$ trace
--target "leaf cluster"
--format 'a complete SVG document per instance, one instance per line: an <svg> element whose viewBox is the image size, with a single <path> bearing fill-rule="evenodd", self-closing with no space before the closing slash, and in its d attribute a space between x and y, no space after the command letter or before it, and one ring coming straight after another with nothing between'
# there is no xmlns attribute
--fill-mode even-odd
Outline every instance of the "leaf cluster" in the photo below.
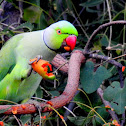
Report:
<svg viewBox="0 0 126 126"><path fill-rule="evenodd" d="M126 20L126 9L124 0L86 0L76 0L78 1L70 0L8 0L6 1L9 3L3 4L3 0L0 0L0 44L1 48L7 40L14 35L19 33L26 32L43 29L47 27L51 24L57 21L62 20L67 20L74 24L77 29L79 33L76 49L79 50L83 50L87 41L95 29L102 24L112 21L121 20ZM70 125L80 126L91 125L96 126L101 125L106 123L104 122L111 122L111 118L108 112L106 112L105 107L103 103L97 93L97 89L100 87L104 92L104 99L110 102L112 107L116 113L120 118L120 115L124 113L126 104L125 100L126 94L125 95L126 90L125 86L122 88L120 88L120 80L117 68L113 65L103 61L99 60L92 61L94 62L89 61L82 65L81 69L80 82L80 88L84 91L76 95L73 101L78 102L74 107L68 108L73 111L76 117L68 116L69 121L66 122ZM115 25L105 29L101 31L97 34L93 40L94 44L92 49L91 47L91 51L96 50L100 50L99 55L110 56L108 57L114 58L119 56L125 54L126 48L125 44L126 38L126 30L125 26L121 25ZM61 94L65 87L67 82L67 77L65 73L59 72L57 76L57 81L55 82L56 88L53 87L53 82L43 81L42 86L39 87L35 94L35 97L39 97L47 99L57 96ZM42 119L44 125L55 125L60 120L54 112L42 114L47 116L47 119ZM26 124L31 124L32 115L23 115L19 118L23 125ZM17 124L14 118L10 117L6 118L1 115L1 120L5 120L6 125L13 125ZM120 57L122 58L117 58L116 61L123 64L125 66L126 63L125 56ZM61 108L59 111L62 115L66 116L65 113L65 109ZM35 119L34 124L37 125L39 121L39 116L36 116ZM126 76L126 71L124 71L123 75ZM121 121L121 118L118 119Z"/></svg>

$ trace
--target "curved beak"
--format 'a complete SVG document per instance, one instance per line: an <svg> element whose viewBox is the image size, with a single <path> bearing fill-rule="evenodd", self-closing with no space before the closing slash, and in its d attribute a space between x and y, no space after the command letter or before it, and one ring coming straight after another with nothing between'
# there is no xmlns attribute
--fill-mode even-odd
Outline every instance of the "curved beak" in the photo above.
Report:
<svg viewBox="0 0 126 126"><path fill-rule="evenodd" d="M75 35L71 35L69 36L65 39L66 45L65 44L64 48L66 51L71 51L75 48L77 37Z"/></svg>

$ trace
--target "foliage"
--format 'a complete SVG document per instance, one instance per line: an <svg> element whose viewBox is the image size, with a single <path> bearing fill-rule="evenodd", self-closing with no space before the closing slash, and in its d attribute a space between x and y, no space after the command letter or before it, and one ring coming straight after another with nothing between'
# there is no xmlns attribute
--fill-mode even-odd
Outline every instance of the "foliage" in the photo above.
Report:
<svg viewBox="0 0 126 126"><path fill-rule="evenodd" d="M87 62L82 69L80 77L80 82L81 80L82 87L85 92L89 94L92 93L97 90L104 80L109 78L111 75L112 74L108 71L102 66L98 67L98 68L94 73L94 64L91 62Z"/></svg>
<svg viewBox="0 0 126 126"><path fill-rule="evenodd" d="M3 6L2 1L0 1L1 7L4 11L1 13L0 11L0 43L2 47L6 40L14 35L19 33L26 32L43 29L47 27L51 24L59 20L67 20L74 24L77 29L79 33L76 49L82 50L84 48L87 41L95 29L102 24L107 22L119 20L126 20L126 9L124 0L110 0L107 2L108 0L58 0L6 0L12 4L8 10ZM106 62L102 62L98 60L95 60L94 63L90 62L86 62L86 64L82 65L81 71L80 82L80 86L85 92L77 94L74 99L76 103L72 109L76 117L68 116L68 120L65 122L69 125L82 126L88 125L99 126L104 124L107 125L112 124L110 114L106 112L105 107L96 92L99 87L103 88L104 94L104 98L110 102L116 113L120 117L124 113L126 104L125 99L126 86L120 88L120 79L118 73L118 71L115 66ZM121 25L115 25L111 27L101 31L97 34L93 40L94 44L92 50L101 50L98 54L106 56L110 56L114 58L121 55L125 54L126 49L125 38L125 26ZM56 83L57 87L56 89L52 86L52 82L43 81L35 94L36 98L37 97L48 99L58 95L63 91L66 84L67 78L64 74L59 72L57 76L58 82ZM46 116L46 119L41 118L38 115L34 118L34 125L39 125L40 118L42 120L42 125L46 125L50 126L53 125L57 125L57 123L60 119L56 113L52 112L48 113L43 113L42 116ZM4 120L5 125L18 125L14 117L5 117L1 115L1 120ZM20 122L27 125L32 122L32 115L21 115ZM126 63L125 57L121 57L115 60L125 65ZM65 116L65 110L62 108L58 110L61 114ZM123 75L126 75L126 71L124 71ZM16 16L11 17L14 13ZM124 84L126 85L126 79ZM121 121L121 118L118 119ZM11 7L11 11L9 10Z"/></svg>
<svg viewBox="0 0 126 126"><path fill-rule="evenodd" d="M126 103L125 102L126 96L125 92L126 94L126 88L125 90L126 86L124 86L123 90L121 87L120 89L120 85L119 82L115 81L108 87L107 88L104 93L104 98L109 101L111 101L111 104L115 111L119 114L123 113L125 111L125 107ZM124 84L126 85L126 80L125 78L125 83Z"/></svg>

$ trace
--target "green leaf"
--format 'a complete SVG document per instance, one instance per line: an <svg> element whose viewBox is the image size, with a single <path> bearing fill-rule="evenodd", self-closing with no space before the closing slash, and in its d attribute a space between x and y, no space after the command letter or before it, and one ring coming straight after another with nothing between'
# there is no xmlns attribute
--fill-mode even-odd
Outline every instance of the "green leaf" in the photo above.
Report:
<svg viewBox="0 0 126 126"><path fill-rule="evenodd" d="M80 92L74 97L74 101L76 101L87 105L91 107L92 105L93 107L101 105L101 100L99 96L98 97L97 92L95 92L91 94L87 94L87 97L85 96L86 95L81 92ZM88 108L83 105L82 105L78 103L76 104L82 109L87 112L91 111L92 110ZM88 100L89 98L90 102L90 104ZM88 97L88 99L87 98Z"/></svg>
<svg viewBox="0 0 126 126"><path fill-rule="evenodd" d="M40 19L39 26L38 24L38 29L41 29L39 30L44 29L49 25L48 23L50 22L47 22L45 17L44 13L42 13ZM54 23L53 21L51 24ZM51 19L50 18L50 20L51 20Z"/></svg>
<svg viewBox="0 0 126 126"><path fill-rule="evenodd" d="M86 7L88 8L86 8L87 12L94 13L96 13L101 12L96 10Z"/></svg>
<svg viewBox="0 0 126 126"><path fill-rule="evenodd" d="M98 68L94 73L94 63L92 62L86 62L86 63L82 68L80 76L80 80L83 88L85 92L90 93L92 93L96 91L105 79L108 79L111 75L111 74L106 68L102 66L98 67Z"/></svg>
<svg viewBox="0 0 126 126"><path fill-rule="evenodd" d="M88 0L88 1L80 4L80 6L87 7L92 7L97 6L97 5L102 3L103 2L105 1L103 0Z"/></svg>
<svg viewBox="0 0 126 126"><path fill-rule="evenodd" d="M23 19L32 23L39 23L42 11L42 9L36 6L31 6L29 7L25 9L24 8L24 12Z"/></svg>
<svg viewBox="0 0 126 126"><path fill-rule="evenodd" d="M68 119L73 123L78 126L83 126L84 124L85 122L85 124L88 123L89 123L90 119L88 119L85 117L80 116L76 117L72 117L68 116Z"/></svg>
<svg viewBox="0 0 126 126"><path fill-rule="evenodd" d="M35 5L40 6L40 0L26 0L30 3L29 4L31 3L31 5Z"/></svg>
<svg viewBox="0 0 126 126"><path fill-rule="evenodd" d="M26 28L30 31L32 31L34 27L34 25L29 22L26 22L22 24L15 28L17 29Z"/></svg>
<svg viewBox="0 0 126 126"><path fill-rule="evenodd" d="M81 92L80 92L74 97L74 101L75 101L85 104L89 105L89 103L87 99L83 93ZM85 106L78 103L77 104L78 106L85 111L88 112L90 111L90 109L86 107Z"/></svg>
<svg viewBox="0 0 126 126"><path fill-rule="evenodd" d="M94 44L92 50L101 50L102 52L101 43L98 41L94 42Z"/></svg>
<svg viewBox="0 0 126 126"><path fill-rule="evenodd" d="M43 98L43 91L39 86L36 91L35 96L39 98Z"/></svg>
<svg viewBox="0 0 126 126"><path fill-rule="evenodd" d="M21 118L22 123L25 124L29 121L31 120L31 115L29 114L27 115L21 115L20 120Z"/></svg>
<svg viewBox="0 0 126 126"><path fill-rule="evenodd" d="M104 99L111 102L112 109L113 107L115 111L119 114L120 114L124 113L126 104L126 80L125 78L124 84L124 88L120 88L120 83L118 82L114 82L107 88L106 89L104 92Z"/></svg>
<svg viewBox="0 0 126 126"><path fill-rule="evenodd" d="M117 55L121 55L122 50L121 49L117 49L119 50L116 50Z"/></svg>
<svg viewBox="0 0 126 126"><path fill-rule="evenodd" d="M102 46L103 46L107 47L109 42L107 41L109 41L107 36L105 35L104 35L101 40L101 42Z"/></svg>
<svg viewBox="0 0 126 126"><path fill-rule="evenodd" d="M9 2L13 3L13 0L6 0Z"/></svg>
<svg viewBox="0 0 126 126"><path fill-rule="evenodd" d="M50 94L53 96L59 96L60 95L59 91L50 91Z"/></svg>
<svg viewBox="0 0 126 126"><path fill-rule="evenodd" d="M112 101L114 99L112 98L116 96L117 92L119 92L120 88L120 83L116 81L114 82L109 86L108 87L104 92L104 99L108 101ZM109 94L109 98L108 96ZM115 90L117 91L114 91Z"/></svg>
<svg viewBox="0 0 126 126"><path fill-rule="evenodd" d="M107 122L108 117L109 119L109 114L106 110L103 104L100 106L102 108L97 108L96 110L99 115ZM102 118L99 118L97 115L96 118L97 124L99 124L103 125L104 122L100 119Z"/></svg>

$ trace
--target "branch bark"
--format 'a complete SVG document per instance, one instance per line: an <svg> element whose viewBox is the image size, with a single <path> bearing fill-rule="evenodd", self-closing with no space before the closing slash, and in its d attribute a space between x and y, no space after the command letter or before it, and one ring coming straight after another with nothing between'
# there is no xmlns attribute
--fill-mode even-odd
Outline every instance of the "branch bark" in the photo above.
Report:
<svg viewBox="0 0 126 126"><path fill-rule="evenodd" d="M69 65L68 60L64 59L60 54L57 54L52 61L51 64L55 66L53 67L59 68L59 70L65 73L69 73L68 72ZM64 65L63 66L63 64L64 64ZM63 67L60 67L61 66Z"/></svg>

